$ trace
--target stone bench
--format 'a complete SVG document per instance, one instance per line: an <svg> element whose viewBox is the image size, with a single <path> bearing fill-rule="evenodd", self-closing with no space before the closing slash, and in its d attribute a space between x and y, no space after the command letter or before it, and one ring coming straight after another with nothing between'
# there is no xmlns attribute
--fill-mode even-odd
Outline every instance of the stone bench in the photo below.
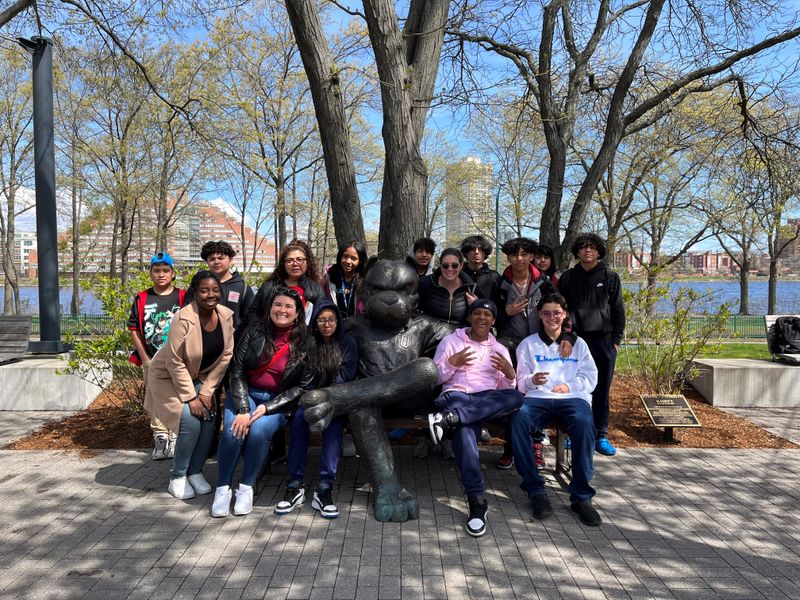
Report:
<svg viewBox="0 0 800 600"><path fill-rule="evenodd" d="M800 407L800 367L773 362L768 360L748 359L695 359L692 364L692 369L698 372L688 381L704 398L710 405L728 407L776 407L789 408Z"/></svg>

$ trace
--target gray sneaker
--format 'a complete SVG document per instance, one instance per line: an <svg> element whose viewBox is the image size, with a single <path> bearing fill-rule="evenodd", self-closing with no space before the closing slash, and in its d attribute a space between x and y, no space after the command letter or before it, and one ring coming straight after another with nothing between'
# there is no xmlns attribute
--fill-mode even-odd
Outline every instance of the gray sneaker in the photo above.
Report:
<svg viewBox="0 0 800 600"><path fill-rule="evenodd" d="M167 433L160 432L154 434L154 447L152 453L152 460L164 460L168 458L169 437Z"/></svg>
<svg viewBox="0 0 800 600"><path fill-rule="evenodd" d="M174 458L176 442L177 442L177 434L172 432L168 432L168 441L166 451L166 458L170 459Z"/></svg>

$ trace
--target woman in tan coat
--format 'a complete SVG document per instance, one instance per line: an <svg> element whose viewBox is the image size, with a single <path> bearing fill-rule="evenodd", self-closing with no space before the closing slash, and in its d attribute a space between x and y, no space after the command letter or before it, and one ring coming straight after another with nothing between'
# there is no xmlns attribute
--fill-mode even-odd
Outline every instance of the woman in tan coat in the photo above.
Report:
<svg viewBox="0 0 800 600"><path fill-rule="evenodd" d="M164 423L172 431L178 431L172 474L168 490L177 499L187 499L199 494L209 494L212 488L203 477L202 470L213 439L215 416L213 397L224 376L233 353L233 312L219 303L222 295L219 277L210 271L199 271L193 279L190 288L194 290L194 300L176 314L170 327L167 344L157 352L150 363L144 408Z"/></svg>

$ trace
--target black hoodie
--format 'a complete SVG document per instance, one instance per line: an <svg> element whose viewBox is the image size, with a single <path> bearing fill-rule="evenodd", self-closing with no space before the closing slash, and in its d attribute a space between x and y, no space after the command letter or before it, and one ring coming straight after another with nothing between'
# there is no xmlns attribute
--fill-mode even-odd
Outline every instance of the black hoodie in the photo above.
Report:
<svg viewBox="0 0 800 600"><path fill-rule="evenodd" d="M335 303L327 299L321 301L314 306L312 316L310 323L310 327L316 329L316 320L322 310L326 309L330 309L335 312L337 320L337 327L334 334L335 340L339 344L342 354L340 367L338 372L333 381L325 382L326 385L345 383L354 379L358 368L358 348L355 339L344 332L344 321L340 311ZM316 334L313 334L315 347L320 343Z"/></svg>
<svg viewBox="0 0 800 600"><path fill-rule="evenodd" d="M222 297L221 304L234 312L234 329L238 327L254 299L255 295L254 291L243 280L238 272L231 272L231 278L221 283L222 291ZM194 291L191 287L187 292L184 305L188 305L194 298Z"/></svg>

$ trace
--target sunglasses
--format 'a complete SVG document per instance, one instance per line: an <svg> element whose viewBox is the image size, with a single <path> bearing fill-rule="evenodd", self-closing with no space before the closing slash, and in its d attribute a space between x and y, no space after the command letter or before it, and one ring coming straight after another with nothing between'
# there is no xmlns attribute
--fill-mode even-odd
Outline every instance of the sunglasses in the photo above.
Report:
<svg viewBox="0 0 800 600"><path fill-rule="evenodd" d="M459 269L461 265L458 263L443 263L439 266L444 270L455 270Z"/></svg>

